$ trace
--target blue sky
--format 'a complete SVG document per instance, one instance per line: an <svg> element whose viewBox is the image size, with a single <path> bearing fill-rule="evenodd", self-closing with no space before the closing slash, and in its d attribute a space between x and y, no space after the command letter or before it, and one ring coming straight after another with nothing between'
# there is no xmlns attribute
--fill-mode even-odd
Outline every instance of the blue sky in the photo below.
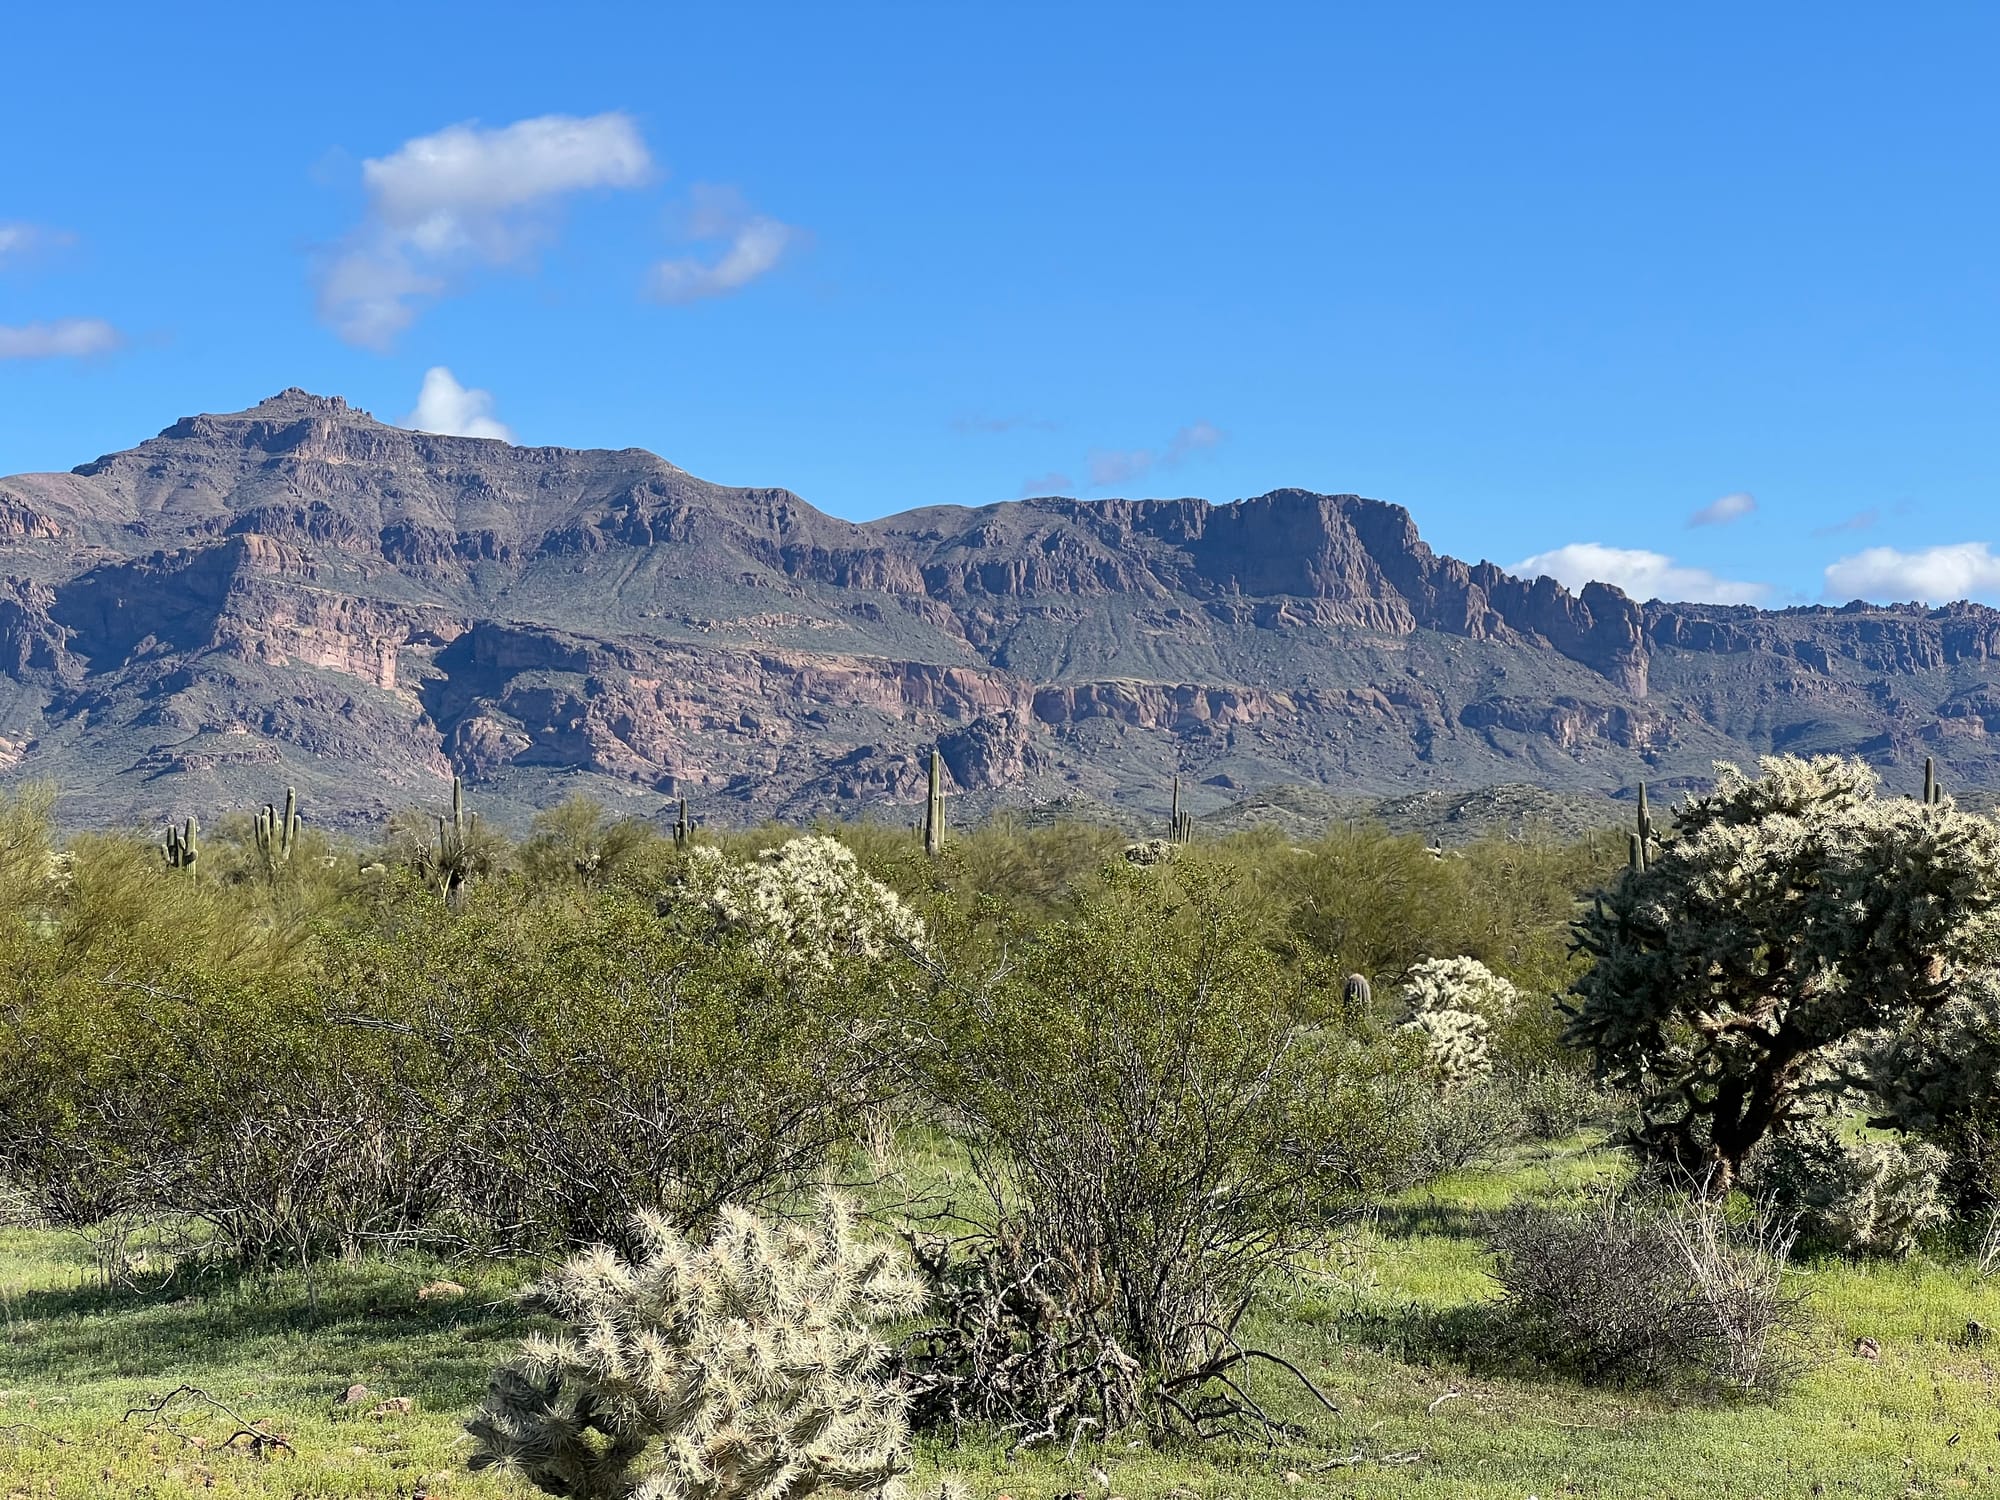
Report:
<svg viewBox="0 0 2000 1500"><path fill-rule="evenodd" d="M339 6L15 7L0 140L0 472L70 467L200 410L235 410L290 384L341 395L385 418L574 446L644 446L719 482L783 485L843 517L1048 492L1237 498L1289 484L1401 502L1440 551L1621 582L1637 593L1785 602L2000 594L1992 499L2000 490L2000 193L1994 192L2000 9L1982 6L1127 5Z"/></svg>

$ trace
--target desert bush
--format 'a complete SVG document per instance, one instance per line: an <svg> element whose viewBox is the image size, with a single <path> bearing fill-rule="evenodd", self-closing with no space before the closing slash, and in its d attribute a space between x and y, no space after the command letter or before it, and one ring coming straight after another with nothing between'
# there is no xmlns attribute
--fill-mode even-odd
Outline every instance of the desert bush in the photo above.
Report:
<svg viewBox="0 0 2000 1500"><path fill-rule="evenodd" d="M851 1206L829 1196L812 1222L770 1226L740 1207L725 1207L710 1241L696 1247L658 1216L641 1215L631 1236L639 1250L630 1264L602 1246L570 1260L533 1287L529 1305L562 1321L562 1334L530 1336L518 1360L496 1372L484 1403L467 1428L475 1443L469 1467L516 1475L547 1494L590 1500L656 1496L698 1500L795 1500L816 1493L894 1498L910 1465L905 1392L882 1376L887 1352L876 1330L919 1309L923 1293L899 1251L857 1240Z"/></svg>
<svg viewBox="0 0 2000 1500"><path fill-rule="evenodd" d="M1587 1074L1560 1064L1545 1064L1523 1072L1504 1072L1500 1084L1517 1108L1523 1136L1530 1141L1551 1142L1566 1139L1587 1125L1609 1119L1618 1108L1618 1101L1597 1086Z"/></svg>
<svg viewBox="0 0 2000 1500"><path fill-rule="evenodd" d="M993 1203L992 1233L1045 1272L1059 1299L1103 1308L1103 1333L1144 1370L1154 1419L1198 1422L1191 1395L1213 1371L1239 1359L1231 1332L1263 1275L1322 1234L1326 1223L1394 1169L1395 1142L1377 1082L1396 1054L1347 1031L1304 1022L1317 997L1280 968L1265 947L1232 930L1228 909L1213 899L1197 857L1164 871L1113 870L1076 920L1053 924L1017 950L991 985L961 996L949 1058L932 1081L938 1106L960 1121ZM1110 1392L1110 1408L1067 1412L1111 1432L1139 1415Z"/></svg>
<svg viewBox="0 0 2000 1500"><path fill-rule="evenodd" d="M1691 799L1676 813L1675 828L1643 870L1629 870L1578 924L1578 941L1594 961L1579 981L1571 1037L1613 1082L1635 1093L1641 1118L1633 1139L1648 1155L1726 1190L1765 1134L1814 1117L1854 1081L1842 1064L1858 1038L1912 1027L1965 993L2000 937L2000 826L1942 804L1878 796L1874 773L1860 761L1768 757L1756 779L1723 766L1714 792Z"/></svg>
<svg viewBox="0 0 2000 1500"><path fill-rule="evenodd" d="M1508 1088L1490 1078L1477 1078L1459 1087L1409 1090L1396 1119L1403 1138L1401 1185L1412 1185L1493 1161L1499 1153L1522 1138L1523 1128L1521 1106Z"/></svg>
<svg viewBox="0 0 2000 1500"><path fill-rule="evenodd" d="M601 803L577 793L556 806L536 814L531 823L529 836L518 849L521 867L531 880L546 884L570 883L586 888L601 886L644 859L659 837L642 818L613 819Z"/></svg>
<svg viewBox="0 0 2000 1500"><path fill-rule="evenodd" d="M1951 1216L1939 1189L1949 1163L1943 1151L1922 1142L1846 1138L1825 1122L1811 1122L1766 1139L1748 1161L1744 1186L1796 1225L1800 1248L1842 1254L1901 1257L1916 1249L1921 1231L1944 1222Z"/></svg>
<svg viewBox="0 0 2000 1500"><path fill-rule="evenodd" d="M295 1262L408 1239L438 1206L450 1148L392 1085L401 1056L381 1033L336 1040L325 1033L298 980L264 975L253 980L189 968L132 979L111 975L49 985L16 1026L0 1083L0 1115L10 1123L0 1155L7 1173L52 1222L83 1228L134 1214L175 1215L208 1224L218 1247L243 1263Z"/></svg>
<svg viewBox="0 0 2000 1500"><path fill-rule="evenodd" d="M1457 950L1448 946L1463 894L1454 862L1433 859L1418 836L1394 836L1381 829L1337 827L1293 857L1285 874L1295 902L1288 925L1291 943L1328 964L1375 978L1400 974L1433 952Z"/></svg>
<svg viewBox="0 0 2000 1500"><path fill-rule="evenodd" d="M1775 1391L1791 1376L1799 1306L1781 1285L1790 1241L1769 1224L1732 1226L1715 1200L1699 1196L1647 1204L1609 1194L1595 1205L1576 1208L1521 1207L1501 1217L1492 1233L1496 1278L1505 1292L1501 1312L1523 1352L1593 1382L1694 1386L1726 1391Z"/></svg>
<svg viewBox="0 0 2000 1500"><path fill-rule="evenodd" d="M685 1226L699 1226L730 1201L761 1206L819 1170L830 1154L858 1137L869 1113L906 1085L914 1045L885 1001L876 965L827 955L807 965L744 932L721 932L703 911L679 904L662 917L651 901L609 890L577 902L536 901L491 887L473 909L453 914L436 895L410 891L383 930L330 943L324 968L328 1022L354 1033L390 1025L427 1064L404 1085L436 1115L451 1119L466 1235L500 1247L617 1241L638 1210L654 1210Z"/></svg>

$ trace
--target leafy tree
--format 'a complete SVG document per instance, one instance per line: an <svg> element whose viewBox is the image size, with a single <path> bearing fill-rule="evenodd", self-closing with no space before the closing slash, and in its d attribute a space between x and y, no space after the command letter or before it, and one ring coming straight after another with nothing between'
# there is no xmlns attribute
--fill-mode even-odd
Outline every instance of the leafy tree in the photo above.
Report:
<svg viewBox="0 0 2000 1500"><path fill-rule="evenodd" d="M1899 1030L1951 1003L1991 960L2000 931L2000 828L1951 805L1878 795L1875 775L1864 763L1832 757L1769 757L1756 778L1722 765L1714 791L1688 801L1645 870L1628 870L1577 925L1577 941L1594 963L1577 982L1569 1038L1595 1055L1600 1071L1637 1093L1642 1115L1634 1139L1647 1153L1726 1188L1767 1133L1816 1114L1861 1081L1853 1051L1871 1032Z"/></svg>

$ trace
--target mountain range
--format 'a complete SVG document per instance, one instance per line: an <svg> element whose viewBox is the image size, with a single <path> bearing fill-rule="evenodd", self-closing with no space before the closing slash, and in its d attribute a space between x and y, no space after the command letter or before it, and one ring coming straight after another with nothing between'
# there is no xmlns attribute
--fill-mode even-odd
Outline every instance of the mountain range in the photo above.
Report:
<svg viewBox="0 0 2000 1500"><path fill-rule="evenodd" d="M1142 821L1165 807L1175 776L1203 814L1291 785L1360 798L1450 793L1508 782L1603 798L1636 784L1697 785L1715 762L1783 750L1861 752L1901 785L1934 755L1950 785L2000 786L2000 612L1972 604L1787 608L1637 602L1600 583L1578 591L1433 553L1401 506L1292 488L1238 501L1028 499L973 508L935 506L858 524L826 516L787 490L712 485L641 449L579 451L408 431L296 388L236 414L189 416L135 447L59 473L0 478L0 762L17 777L54 777L69 823L143 823L260 804L297 784L310 817L350 827L437 797L456 772L476 804L513 821L576 790L648 816L683 797L713 821L912 814L935 744L966 813L1051 803Z"/></svg>

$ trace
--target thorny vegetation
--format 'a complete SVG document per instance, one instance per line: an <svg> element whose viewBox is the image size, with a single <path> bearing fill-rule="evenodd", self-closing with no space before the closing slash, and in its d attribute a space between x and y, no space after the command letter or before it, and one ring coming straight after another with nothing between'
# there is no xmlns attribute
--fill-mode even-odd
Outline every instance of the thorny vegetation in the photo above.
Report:
<svg viewBox="0 0 2000 1500"><path fill-rule="evenodd" d="M2000 830L1948 802L1883 795L1865 766L1831 759L1767 761L1625 841L1492 840L1447 854L1364 828L1300 844L1269 834L1124 847L1102 829L991 827L927 843L882 829L659 831L572 800L513 845L465 807L398 820L381 850L337 846L285 808L151 843L106 833L58 840L38 789L0 807L0 1177L26 1220L88 1236L103 1278L184 1287L207 1270L239 1274L405 1253L552 1266L525 1308L543 1320L472 1420L475 1460L554 1494L781 1500L818 1490L885 1494L910 1470L912 1437L1073 1455L1112 1443L1298 1442L1341 1407L1316 1369L1268 1336L1264 1308L1402 1196L1524 1146L1593 1130L1623 1144L1625 1186L1496 1214L1483 1232L1493 1295L1477 1326L1430 1330L1438 1356L1483 1369L1712 1398L1781 1398L1805 1344L1792 1252L1895 1259L1926 1249L1991 1262L2000 1192ZM182 1405L234 1411L194 1386L150 1410L160 1432ZM275 1430L236 1418L240 1441L277 1454ZM953 1165L912 1174L910 1142Z"/></svg>

